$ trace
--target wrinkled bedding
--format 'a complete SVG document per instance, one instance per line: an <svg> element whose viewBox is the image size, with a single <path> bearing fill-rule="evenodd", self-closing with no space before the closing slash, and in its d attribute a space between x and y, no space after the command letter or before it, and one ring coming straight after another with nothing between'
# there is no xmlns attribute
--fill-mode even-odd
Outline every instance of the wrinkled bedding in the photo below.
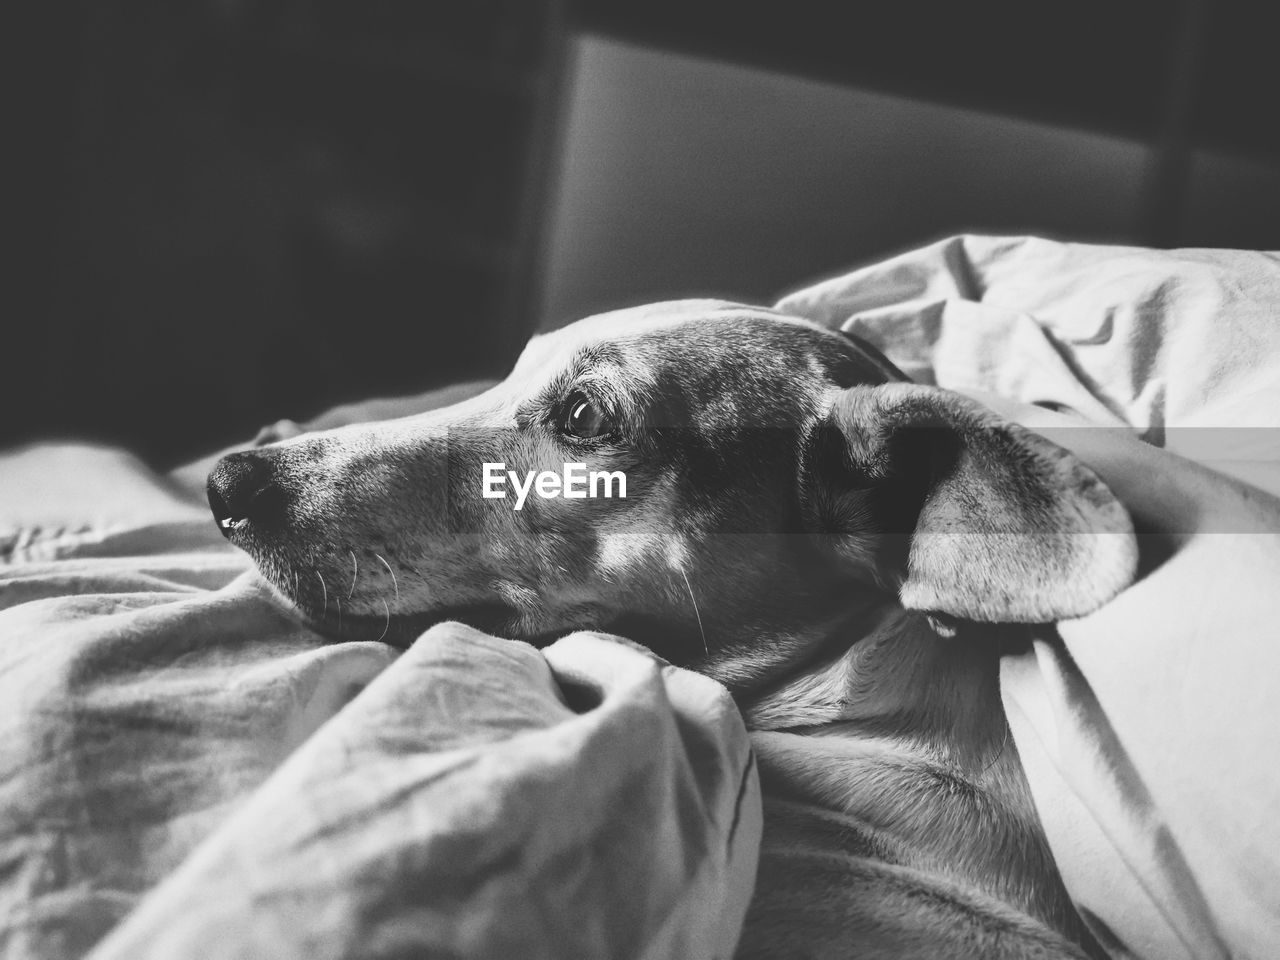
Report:
<svg viewBox="0 0 1280 960"><path fill-rule="evenodd" d="M762 808L749 739L723 688L661 663L621 640L578 634L541 652L449 624L433 629L404 656L373 643L327 643L285 615L187 492L120 451L64 444L0 455L0 955L17 960L82 957L730 957L754 882ZM1277 537L1250 533L1246 554L1217 536L1145 582L1134 605L1155 591L1165 614L1150 630L1148 606L1062 625L1064 642L1009 659L1002 680L1019 752L1071 891L1119 957L1269 957L1280 940L1280 771L1273 738L1280 721L1280 648L1273 585L1280 576ZM1274 432L1280 413L1280 260L1269 254L1093 247L1025 238L957 237L792 294L782 308L864 335L919 380L1050 407L1123 429L1280 493ZM1188 618L1179 602L1191 595L1204 615Z"/></svg>

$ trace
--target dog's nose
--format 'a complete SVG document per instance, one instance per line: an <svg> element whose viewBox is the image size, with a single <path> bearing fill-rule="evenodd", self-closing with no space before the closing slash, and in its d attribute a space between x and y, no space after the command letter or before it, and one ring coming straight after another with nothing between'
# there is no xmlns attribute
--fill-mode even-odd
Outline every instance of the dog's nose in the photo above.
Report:
<svg viewBox="0 0 1280 960"><path fill-rule="evenodd" d="M284 516L286 503L284 492L276 480L272 453L264 451L247 451L228 455L219 460L209 475L207 486L208 501L216 521L224 536L228 537L248 521L258 527L266 527L281 520Z"/></svg>

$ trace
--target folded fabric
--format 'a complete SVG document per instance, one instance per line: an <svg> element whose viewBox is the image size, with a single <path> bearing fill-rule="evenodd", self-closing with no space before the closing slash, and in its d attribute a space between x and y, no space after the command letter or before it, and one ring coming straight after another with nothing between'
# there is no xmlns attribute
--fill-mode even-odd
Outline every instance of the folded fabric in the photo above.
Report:
<svg viewBox="0 0 1280 960"><path fill-rule="evenodd" d="M256 794L90 956L95 960L184 956L315 960L340 957L725 958L731 956L752 886L760 825L754 772L742 723L724 689L705 678L656 663L649 655L596 635L571 635L544 652L450 623L434 628L294 754Z"/></svg>
<svg viewBox="0 0 1280 960"><path fill-rule="evenodd" d="M1226 250L1163 250L1058 242L1032 237L988 237L957 236L792 293L780 301L777 308L861 335L891 355L915 379L955 389L981 389L1014 400L1069 408L1094 423L1130 425L1147 440L1199 459L1196 452L1165 441L1164 431L1171 427L1272 427L1278 419L1274 399L1280 391L1280 326L1275 319L1280 296L1280 253ZM1189 443L1196 435L1188 430L1174 440Z"/></svg>

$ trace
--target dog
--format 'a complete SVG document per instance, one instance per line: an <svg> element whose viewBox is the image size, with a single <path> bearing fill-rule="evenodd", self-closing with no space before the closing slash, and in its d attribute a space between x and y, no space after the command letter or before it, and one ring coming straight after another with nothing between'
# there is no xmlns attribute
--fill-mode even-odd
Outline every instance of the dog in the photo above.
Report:
<svg viewBox="0 0 1280 960"><path fill-rule="evenodd" d="M714 677L732 691L753 734L765 797L765 833L757 890L738 952L740 957L1079 957L1100 954L1054 869L1005 720L996 679L999 657L1057 620L1087 614L1117 595L1134 577L1138 549L1128 514L1096 474L1065 450L954 393L911 383L869 344L766 308L702 300L669 302L603 314L533 338L505 381L452 406L398 419L307 433L221 458L208 477L208 500L219 528L251 557L279 597L319 630L336 637L409 645L427 626L450 618L537 645L579 628L607 631L642 644L664 659ZM626 479L626 496L527 496L522 504L493 495L500 465L518 476L559 472L569 463Z"/></svg>

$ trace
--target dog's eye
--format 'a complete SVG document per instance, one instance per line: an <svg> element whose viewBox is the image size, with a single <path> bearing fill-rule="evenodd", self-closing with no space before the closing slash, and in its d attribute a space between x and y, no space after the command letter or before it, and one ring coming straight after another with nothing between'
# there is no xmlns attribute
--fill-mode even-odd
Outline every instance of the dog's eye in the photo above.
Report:
<svg viewBox="0 0 1280 960"><path fill-rule="evenodd" d="M612 435L617 432L613 421L597 402L581 391L575 391L566 399L563 409L562 431L567 435L582 440L601 439Z"/></svg>

